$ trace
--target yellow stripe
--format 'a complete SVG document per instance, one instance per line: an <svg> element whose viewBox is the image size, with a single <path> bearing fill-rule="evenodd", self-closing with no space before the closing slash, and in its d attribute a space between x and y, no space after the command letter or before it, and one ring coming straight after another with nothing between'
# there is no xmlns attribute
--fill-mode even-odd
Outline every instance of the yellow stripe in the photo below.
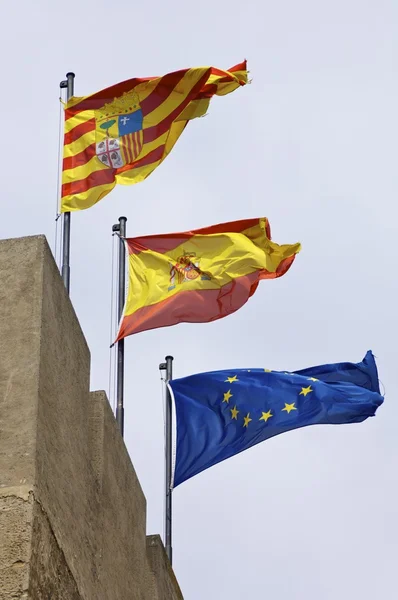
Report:
<svg viewBox="0 0 398 600"><path fill-rule="evenodd" d="M95 130L94 130L82 136L76 141L64 146L64 155L63 153L64 158L71 157L81 152L96 141L95 138Z"/></svg>
<svg viewBox="0 0 398 600"><path fill-rule="evenodd" d="M145 81L139 84L134 88L139 94L140 100L144 100L154 89L161 78L159 77L149 81ZM89 99L93 94L81 97L72 97L65 105L65 109L70 108L78 104L84 100ZM95 111L86 110L88 111L83 111L78 115L83 115L86 113L92 113ZM114 98L109 98L108 100L104 98L104 103L108 102ZM85 117L88 118L93 118L91 117Z"/></svg>
<svg viewBox="0 0 398 600"><path fill-rule="evenodd" d="M136 86L134 89L137 93L139 97L140 103L148 97L154 90L155 89L162 78L161 76L150 81L144 82Z"/></svg>
<svg viewBox="0 0 398 600"><path fill-rule="evenodd" d="M132 314L141 307L155 304L178 293L183 290L216 289L239 277L264 269L270 272L275 272L282 260L298 252L300 248L299 244L281 246L272 242L266 237L264 228L260 224L248 231L252 239L241 233L230 233L203 235L196 235L169 252L165 255L150 250L129 256L129 279L130 283L125 312L125 316ZM188 253L196 253L190 260L194 263L198 261L201 272L209 274L211 280L203 280L198 278L177 285L171 290L170 276L171 266L175 264L178 257Z"/></svg>
<svg viewBox="0 0 398 600"><path fill-rule="evenodd" d="M108 193L112 190L115 184L104 184L106 185L101 185L74 196L65 196L62 200L61 212L65 212L81 210L91 207L100 200ZM116 176L116 183L124 185L136 184L142 181L159 165L161 161L158 161L143 167L133 169Z"/></svg>
<svg viewBox="0 0 398 600"><path fill-rule="evenodd" d="M117 183L124 185L129 185L138 183L142 181L148 177L151 173L162 161L157 161L142 167L135 168L124 172L122 174L116 175L116 179Z"/></svg>
<svg viewBox="0 0 398 600"><path fill-rule="evenodd" d="M232 92L240 87L239 83L231 82L226 82L228 83L224 83L218 84L217 89L216 95L221 96L226 95Z"/></svg>
<svg viewBox="0 0 398 600"><path fill-rule="evenodd" d="M248 75L247 71L240 71L233 73L226 71L225 74L232 75L234 79L228 82L220 82L220 80L223 76L211 74L209 78L208 83L217 85L217 95L224 95L229 93L241 86L240 81L247 83Z"/></svg>
<svg viewBox="0 0 398 600"><path fill-rule="evenodd" d="M201 116L206 113L210 99L202 99L190 103L165 134L152 142L145 145L138 159L143 158L155 149L164 144L165 148L161 159L149 165L132 169L116 176L117 183L126 184L138 183L147 177L164 159L171 150L181 134L188 120ZM181 79L169 95L160 106L144 117L143 129L157 125L184 101L194 87L210 67L200 67L187 70ZM62 212L84 209L94 204L113 189L116 182L93 188L75 196L70 196L63 199L62 204ZM89 162L84 165L73 168L63 173L63 183L84 180L89 174L107 168L94 156ZM64 158L70 158L82 152L89 146L96 142L96 131L92 130L75 141L64 147ZM212 75L208 78L207 83L217 83L217 94L222 95L230 92L239 87L239 79L247 81L247 72L236 73L232 82L222 84L218 82L223 75ZM65 122L65 133L69 133L77 126L95 117L95 110L85 110ZM153 80L144 82L135 87L141 102L150 95L161 81L162 76ZM65 107L70 108L92 96L72 98Z"/></svg>
<svg viewBox="0 0 398 600"><path fill-rule="evenodd" d="M200 99L198 100L191 101L181 114L177 117L175 121L182 121L180 120L187 121L196 118L201 117L206 114L211 99Z"/></svg>
<svg viewBox="0 0 398 600"><path fill-rule="evenodd" d="M144 128L145 128L159 124L162 120L170 114L184 101L191 91L192 89L206 72L207 68L195 68L187 71L182 79L180 80L171 93L162 104L150 113L144 116Z"/></svg>
<svg viewBox="0 0 398 600"><path fill-rule="evenodd" d="M96 134L95 130L88 132L82 136L76 141L64 146L64 158L70 157L74 156L79 153L86 149L87 147L96 142ZM157 147L162 144L166 142L167 138L169 132L167 130L163 135L156 139L152 142L145 144L142 152L140 155L141 158Z"/></svg>
<svg viewBox="0 0 398 600"><path fill-rule="evenodd" d="M99 170L109 168L105 165L103 165L95 155L84 165L63 171L62 178L62 183L81 180L86 178L91 173ZM138 158L138 160L145 157L153 150L166 143L169 132L167 132L152 142L145 144ZM131 175L126 176L125 172L118 176L118 183L133 183ZM124 177L129 181L123 182Z"/></svg>
<svg viewBox="0 0 398 600"><path fill-rule="evenodd" d="M93 118L94 118L94 111L92 110L87 110L79 113L73 117L65 121L65 125L64 129L65 133L67 133L72 130L75 126Z"/></svg>
<svg viewBox="0 0 398 600"><path fill-rule="evenodd" d="M210 74L209 79L209 83L217 83L226 76L232 76L235 83L239 85L239 81L243 81L247 82L248 73L245 70L232 72L233 71L225 71L218 69L219 71L223 71L221 75L213 73ZM224 86L224 83L219 84Z"/></svg>
<svg viewBox="0 0 398 600"><path fill-rule="evenodd" d="M157 148L162 145L166 143L169 132L167 131L162 135L151 142L144 144L143 147L142 151L139 156L137 160L139 160L143 158L149 154L149 153Z"/></svg>
<svg viewBox="0 0 398 600"><path fill-rule="evenodd" d="M186 121L173 122L173 123L169 131L169 135L165 147L165 152L163 158L164 159L170 152L185 128Z"/></svg>
<svg viewBox="0 0 398 600"><path fill-rule="evenodd" d="M95 154L86 164L62 172L62 182L63 184L75 181L79 181L84 179L88 177L91 173L110 168L105 165L104 166Z"/></svg>
<svg viewBox="0 0 398 600"><path fill-rule="evenodd" d="M109 193L115 187L116 183L101 185L74 196L65 196L61 201L61 212L71 212L85 209L91 207Z"/></svg>
<svg viewBox="0 0 398 600"><path fill-rule="evenodd" d="M171 150L181 134L185 126L185 122L180 122L176 123L173 123L171 129L152 143L144 145L144 152L138 156L139 160L157 147L165 143L165 150L162 159L143 167L135 168L124 172L116 176L117 183L127 185L139 183L149 176L154 169L161 164Z"/></svg>

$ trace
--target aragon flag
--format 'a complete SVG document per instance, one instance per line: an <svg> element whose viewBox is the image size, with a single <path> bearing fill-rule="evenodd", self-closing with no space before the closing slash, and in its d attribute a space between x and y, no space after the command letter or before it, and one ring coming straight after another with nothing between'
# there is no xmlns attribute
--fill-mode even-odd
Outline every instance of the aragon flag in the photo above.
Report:
<svg viewBox="0 0 398 600"><path fill-rule="evenodd" d="M242 307L256 290L260 280L281 277L289 269L300 247L299 243L291 245L279 245L271 241L269 222L265 217L216 225L201 229L185 232L125 239L129 260L129 288L123 315L120 324L117 340L142 331L177 324L181 322L201 323L212 321L227 316Z"/></svg>
<svg viewBox="0 0 398 600"><path fill-rule="evenodd" d="M212 95L225 95L247 83L246 61L225 71L210 67L191 68L171 73L161 77L128 80L86 97L72 97L65 106L65 125L61 204L61 212L81 210L91 207L112 190L117 183L128 185L140 182L150 175L172 149L190 119L205 115Z"/></svg>

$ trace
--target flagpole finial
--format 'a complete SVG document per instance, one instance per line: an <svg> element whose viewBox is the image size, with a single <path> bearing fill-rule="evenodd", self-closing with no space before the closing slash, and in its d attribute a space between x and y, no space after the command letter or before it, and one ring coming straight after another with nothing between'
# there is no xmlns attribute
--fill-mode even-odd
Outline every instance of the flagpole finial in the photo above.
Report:
<svg viewBox="0 0 398 600"><path fill-rule="evenodd" d="M60 84L60 88L62 89L67 88L68 90L68 100L73 94L73 84L75 76L75 73L69 71L66 75L66 80L61 81Z"/></svg>
<svg viewBox="0 0 398 600"><path fill-rule="evenodd" d="M125 228L127 220L127 217L122 216L118 218L119 223L113 225L112 227L112 231L115 232L120 232L121 237L124 237L125 235Z"/></svg>

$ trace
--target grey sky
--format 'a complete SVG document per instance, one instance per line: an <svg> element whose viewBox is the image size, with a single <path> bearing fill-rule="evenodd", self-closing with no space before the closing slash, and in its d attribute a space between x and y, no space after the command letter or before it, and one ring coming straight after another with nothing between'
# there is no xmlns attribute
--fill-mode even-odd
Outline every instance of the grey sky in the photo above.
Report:
<svg viewBox="0 0 398 600"><path fill-rule="evenodd" d="M207 117L191 122L168 158L143 184L117 188L94 208L72 215L71 297L92 353L92 389L108 389L111 258L111 225L125 213L129 235L179 231L240 218L268 216L276 243L302 242L303 248L288 275L276 281L264 281L246 306L228 318L206 325L185 325L138 334L126 340L126 443L148 501L148 533L163 531L163 410L158 365L169 352L175 356L175 376L231 367L262 367L292 370L326 362L361 360L368 348L374 351L387 397L376 418L359 425L313 427L281 435L212 468L178 487L174 494L174 567L186 600L352 600L395 599L398 532L396 339L397 335L397 138L397 3L380 0L315 0L176 2L132 3L124 0L32 1L1 4L2 97L2 180L0 238L45 233L53 247L59 106L59 82L68 70L76 71L76 95L84 95L130 77L160 75L180 68L210 64L226 69L247 57L253 83L224 98L214 98Z"/></svg>

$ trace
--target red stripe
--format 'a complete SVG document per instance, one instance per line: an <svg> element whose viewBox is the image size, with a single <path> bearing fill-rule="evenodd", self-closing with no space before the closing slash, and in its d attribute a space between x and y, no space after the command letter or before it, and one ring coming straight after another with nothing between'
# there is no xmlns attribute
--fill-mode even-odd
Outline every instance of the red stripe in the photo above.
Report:
<svg viewBox="0 0 398 600"><path fill-rule="evenodd" d="M72 107L68 108L66 112L66 119L70 118L75 115L84 110L94 110L102 107L106 103L113 101L115 97L119 97L125 92L130 91L141 83L147 82L157 78L155 77L148 77L146 78L135 78L124 81L107 88L99 91L87 97Z"/></svg>
<svg viewBox="0 0 398 600"><path fill-rule="evenodd" d="M132 134L132 159L135 160L138 156L139 152L138 139L139 132L136 132Z"/></svg>
<svg viewBox="0 0 398 600"><path fill-rule="evenodd" d="M293 254L293 255L282 260L279 264L275 272L270 272L265 269L259 272L259 280L266 279L273 279L278 278L284 275L290 268L295 259L296 255L297 254ZM254 289L252 293L254 293Z"/></svg>
<svg viewBox="0 0 398 600"><path fill-rule="evenodd" d="M155 141L159 137L165 133L170 127L175 118L181 114L181 113L189 103L199 92L203 84L203 81L209 76L206 73L195 85L182 103L163 120L157 125L143 131L143 142L144 144ZM73 129L65 135L65 144L70 143L89 131L95 130L95 119L91 119ZM127 165L120 170L117 172L121 172L126 169Z"/></svg>
<svg viewBox="0 0 398 600"><path fill-rule="evenodd" d="M214 95L216 94L218 87L217 89L217 84L207 84L199 94L195 100L206 99L210 98Z"/></svg>
<svg viewBox="0 0 398 600"><path fill-rule="evenodd" d="M104 103L113 101L115 97L121 96L125 91L130 91L140 84L145 82L152 81L159 77L148 77L144 78L134 78L124 81L93 94L65 111L65 118L66 120L84 110L93 110L102 107ZM171 82L174 77L177 82L178 77L182 77L189 69L186 69L165 75L161 80L166 81L166 77ZM230 72L242 71L246 70L246 60L229 69ZM155 97L150 100L152 93L143 103L148 100L148 106L151 106L152 101L156 107L156 101ZM214 74L224 74L224 72L212 67L211 72ZM150 107L149 111L154 109ZM162 101L168 96L165 96ZM164 93L163 89L161 93Z"/></svg>
<svg viewBox="0 0 398 600"><path fill-rule="evenodd" d="M135 133L131 133L129 137L129 147L130 163L133 162L136 157L135 144Z"/></svg>
<svg viewBox="0 0 398 600"><path fill-rule="evenodd" d="M170 94L179 81L185 76L187 69L168 74L160 78L158 77L136 78L130 79L100 91L88 97L72 107L68 108L65 114L65 118L68 119L74 116L84 110L94 110L100 108L106 103L110 102L124 93L132 90L139 84L159 79L159 83L151 94L140 104L144 114L147 114L159 106Z"/></svg>
<svg viewBox="0 0 398 600"><path fill-rule="evenodd" d="M154 141L168 130L173 122L182 112L189 103L199 94L204 82L208 77L208 71L195 85L181 104L174 109L169 115L158 124L152 127L144 129L143 133L144 137L144 144Z"/></svg>
<svg viewBox="0 0 398 600"><path fill-rule="evenodd" d="M144 115L148 114L160 106L171 94L174 90L176 86L183 78L189 69L185 69L165 75L160 80L156 87L147 98L144 99L140 104Z"/></svg>
<svg viewBox="0 0 398 600"><path fill-rule="evenodd" d="M247 61L245 60L241 63L239 63L227 70L231 71L229 72L246 71L247 69Z"/></svg>
<svg viewBox="0 0 398 600"><path fill-rule="evenodd" d="M203 228L185 232L155 235L132 238L127 239L129 254L137 254L142 251L149 250L164 254L175 248L195 235L202 235L222 233L239 233L251 227L258 225L260 218L256 218L219 224ZM266 220L267 224L266 230L267 232L267 237L270 237L268 226L268 220Z"/></svg>
<svg viewBox="0 0 398 600"><path fill-rule="evenodd" d="M133 134L128 134L127 136L123 136L123 143L125 151L126 164L130 164L133 160L132 141L132 138Z"/></svg>
<svg viewBox="0 0 398 600"><path fill-rule="evenodd" d="M62 197L79 194L99 185L101 185L114 182L115 174L119 174L125 171L149 165L162 159L164 152L164 144L151 152L140 160L134 163L125 165L125 166L119 169L106 169L93 172L85 179L63 184L61 193Z"/></svg>
<svg viewBox="0 0 398 600"><path fill-rule="evenodd" d="M140 132L136 132L134 135L134 158L137 158L140 152L139 141Z"/></svg>
<svg viewBox="0 0 398 600"><path fill-rule="evenodd" d="M129 158L128 163L132 163L134 159L134 133L128 135L128 156Z"/></svg>
<svg viewBox="0 0 398 600"><path fill-rule="evenodd" d="M224 75L226 76L220 78L217 83L210 83L206 84L198 95L196 99L211 98L217 92L219 84L229 82L234 80L236 78L229 75L225 75L223 71L213 68L212 70L212 74L217 75ZM228 70L231 72L237 71L246 70L246 61ZM242 85L244 82L238 82Z"/></svg>
<svg viewBox="0 0 398 600"><path fill-rule="evenodd" d="M211 68L211 74L217 76L222 77L224 81L230 81L234 79L234 76L231 76L229 73L233 72L233 70L237 70L235 66L228 70L228 72L225 71L214 67Z"/></svg>
<svg viewBox="0 0 398 600"><path fill-rule="evenodd" d="M93 143L82 151L77 154L70 157L63 158L63 171L69 170L77 167L82 166L91 160L92 157L96 155L96 145L97 144Z"/></svg>
<svg viewBox="0 0 398 600"><path fill-rule="evenodd" d="M94 118L86 121L78 125L64 135L64 145L69 144L79 139L80 137L89 132L95 130L96 127L95 122Z"/></svg>
<svg viewBox="0 0 398 600"><path fill-rule="evenodd" d="M212 290L196 290L182 291L156 304L140 308L133 314L123 318L118 334L117 341L129 335L143 331L157 328L175 325L182 322L189 323L199 323L210 322L225 317L241 308L255 291L260 279L266 278L265 272L256 271L250 274L239 277L218 289ZM272 273L269 278L277 277L281 275Z"/></svg>
<svg viewBox="0 0 398 600"><path fill-rule="evenodd" d="M124 165L124 166L116 170L116 174L120 174L126 171L145 166L158 161L162 159L164 154L164 150L165 146L163 145L152 151L147 155L141 159L128 165Z"/></svg>
<svg viewBox="0 0 398 600"><path fill-rule="evenodd" d="M114 182L116 169L103 169L92 173L84 179L67 183L62 185L62 197L72 195L76 195L84 192L94 187L101 185L112 183Z"/></svg>

